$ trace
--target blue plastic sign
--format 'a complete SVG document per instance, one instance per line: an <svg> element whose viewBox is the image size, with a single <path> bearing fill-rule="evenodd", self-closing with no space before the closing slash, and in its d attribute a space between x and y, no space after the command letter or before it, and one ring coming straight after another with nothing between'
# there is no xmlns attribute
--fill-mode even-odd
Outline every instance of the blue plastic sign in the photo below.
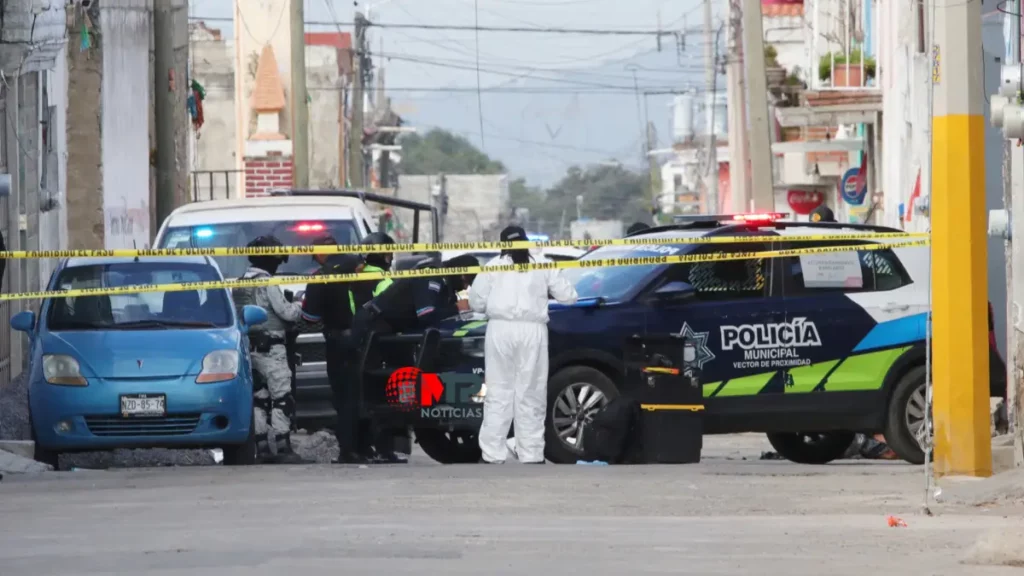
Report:
<svg viewBox="0 0 1024 576"><path fill-rule="evenodd" d="M853 206L858 206L862 205L867 194L866 179L861 177L859 166L848 170L844 175L840 184L840 192L841 196L846 203Z"/></svg>

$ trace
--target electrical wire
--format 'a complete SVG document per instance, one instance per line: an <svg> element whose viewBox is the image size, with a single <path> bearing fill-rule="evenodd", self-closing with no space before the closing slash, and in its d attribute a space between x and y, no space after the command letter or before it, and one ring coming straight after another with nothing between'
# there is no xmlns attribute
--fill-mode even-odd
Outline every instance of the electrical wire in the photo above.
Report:
<svg viewBox="0 0 1024 576"><path fill-rule="evenodd" d="M486 151L486 145L483 124L483 113L481 87L480 53L479 36L479 8L478 4L479 0L474 0L474 6L475 38L476 76L477 100L481 145L482 150Z"/></svg>
<svg viewBox="0 0 1024 576"><path fill-rule="evenodd" d="M367 27L375 27L383 29L407 29L490 32L555 34L566 35L629 36L665 36L686 31L676 31L644 29L578 28L554 27L506 26L477 26L446 24L412 24L380 23L370 22ZM354 26L354 22L332 22L307 20L303 23L312 26ZM190 17L190 20L213 22L233 22L232 18L218 17Z"/></svg>
<svg viewBox="0 0 1024 576"><path fill-rule="evenodd" d="M242 11L237 11L238 18L246 32L258 45L262 46L268 44L276 35L284 18L285 12L288 8L288 3L283 3L279 14L278 15L277 22L273 30L266 40L260 41L254 33L250 29L243 15ZM189 14L189 20L204 20L201 18L196 18L191 14ZM222 20L234 20L226 18Z"/></svg>
<svg viewBox="0 0 1024 576"><path fill-rule="evenodd" d="M614 88L628 87L633 78L617 75L593 73L588 75L598 80L606 78L614 83L600 82L593 82L582 79L573 79L565 78L564 74L587 76L587 73L570 70L562 71L563 77L541 77L534 74L519 74L506 71L510 69L514 70L518 67L504 67L494 68L482 66L480 71L499 76L510 76L518 78L532 78L538 80L593 87ZM474 63L456 60L425 58L403 53L378 53L367 53L382 59L409 62L456 70L464 70L473 72L477 69ZM639 77L643 82L663 82L666 80L646 77ZM558 73L552 69L551 73Z"/></svg>

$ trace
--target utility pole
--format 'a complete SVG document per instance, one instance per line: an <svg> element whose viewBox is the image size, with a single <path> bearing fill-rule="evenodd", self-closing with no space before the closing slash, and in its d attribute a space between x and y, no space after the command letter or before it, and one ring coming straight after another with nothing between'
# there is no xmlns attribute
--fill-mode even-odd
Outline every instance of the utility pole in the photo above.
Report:
<svg viewBox="0 0 1024 576"><path fill-rule="evenodd" d="M657 137L655 125L651 122L647 122L646 146L645 147L649 170L649 184L651 188L652 214L652 220L656 226L661 220L658 215L666 208L661 197L662 192L660 184L661 183L659 165L656 157L651 153L654 149L657 143ZM675 201L673 195L673 203L667 208L674 213L674 207ZM671 223L671 217L667 220Z"/></svg>
<svg viewBox="0 0 1024 576"><path fill-rule="evenodd" d="M351 108L352 112L349 146L349 177L350 185L354 188L360 189L365 186L364 179L365 170L362 144L363 132L364 92L364 62L368 61L366 54L366 27L368 22L364 16L357 11L355 15L355 51L353 55L353 83Z"/></svg>
<svg viewBox="0 0 1024 576"><path fill-rule="evenodd" d="M770 212L775 210L775 199L769 119L764 51L762 13L760 0L743 0L742 29L746 53L744 61L748 91L750 118L749 150L750 156L751 198L753 211Z"/></svg>
<svg viewBox="0 0 1024 576"><path fill-rule="evenodd" d="M750 200L750 182L748 172L749 157L747 127L747 100L745 88L743 64L742 11L741 0L727 0L728 8L728 33L727 88L728 126L729 132L728 141L730 165L730 185L732 200L732 212L739 213L751 211Z"/></svg>
<svg viewBox="0 0 1024 576"><path fill-rule="evenodd" d="M1024 372L1021 368L1024 363L1024 335L1020 332L1024 327L1021 320L1024 302L1024 264L1013 266L1014 258L1024 258L1024 245L1019 240L1014 246L1013 237L1024 238L1024 201L1013 202L1014 188L1024 184L1024 154L1010 139L1003 141L1003 180L1004 212L1008 218L1009 227L1004 231L1004 250L1006 262L1007 297L1006 363L1007 367L1007 386L1005 406L1010 431L1014 440L1014 467L1024 466L1024 405ZM1003 60L1004 70L1011 71L1020 72L1020 0L1008 0L1003 18L1008 26L1004 28L1004 34L1008 32ZM1015 77L1012 72L1009 79Z"/></svg>
<svg viewBox="0 0 1024 576"><path fill-rule="evenodd" d="M707 151L707 171L704 179L706 192L705 206L708 214L717 214L721 212L718 197L719 169L717 157L717 144L714 132L714 118L716 99L716 83L717 71L715 59L716 43L716 37L712 29L712 0L704 0L703 22L705 39L705 58L707 91L706 96L705 116Z"/></svg>
<svg viewBox="0 0 1024 576"><path fill-rule="evenodd" d="M305 43L304 6L303 0L290 0L291 82L291 109L293 151L293 186L298 189L309 189L309 112L307 100Z"/></svg>
<svg viewBox="0 0 1024 576"><path fill-rule="evenodd" d="M933 93L932 120L931 224L933 327L932 358L935 476L953 475L988 476L992 474L989 398L989 355L987 331L987 283L986 252L984 84L982 68L976 64L982 59L981 24L981 3L958 0L936 0L933 5L932 87Z"/></svg>
<svg viewBox="0 0 1024 576"><path fill-rule="evenodd" d="M154 2L153 24L154 44L155 108L154 113L156 145L156 222L158 227L176 207L177 174L175 156L175 111L185 103L176 97L175 83L186 81L185 74L176 74L174 63L174 19L175 3L170 1Z"/></svg>

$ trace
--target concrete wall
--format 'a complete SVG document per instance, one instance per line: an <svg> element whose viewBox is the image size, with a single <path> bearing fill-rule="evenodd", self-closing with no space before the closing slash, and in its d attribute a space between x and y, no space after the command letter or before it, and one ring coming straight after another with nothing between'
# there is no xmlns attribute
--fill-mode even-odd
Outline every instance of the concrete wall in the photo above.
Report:
<svg viewBox="0 0 1024 576"><path fill-rule="evenodd" d="M342 95L341 90L329 90L325 87L340 86L341 78L338 61L339 53L334 46L306 46L307 90L310 96L309 111L310 170L309 179L310 186L324 188L341 187L339 176L339 151L340 139L343 129L340 122Z"/></svg>
<svg viewBox="0 0 1024 576"><path fill-rule="evenodd" d="M444 241L451 242L483 240L496 238L506 219L504 214L508 199L508 175L446 175L446 184L449 197L449 210L444 225ZM430 204L435 201L431 191L434 185L440 182L439 176L421 175L400 175L398 181L397 197ZM406 224L411 234L411 215L405 210L397 210L396 214ZM432 229L424 218L422 223L421 242L431 237Z"/></svg>
<svg viewBox="0 0 1024 576"><path fill-rule="evenodd" d="M69 98L66 115L67 129L67 171L68 177L67 200L68 211L72 216L68 220L69 246L79 249L100 249L104 247L102 152L100 144L102 109L100 101L102 70L102 35L95 34L93 47L85 51L75 48L67 51L69 85L73 87L75 98Z"/></svg>
<svg viewBox="0 0 1024 576"><path fill-rule="evenodd" d="M193 74L206 90L206 97L203 102L204 114L204 124L197 133L189 163L190 169L200 173L190 181L193 187L192 197L200 199L216 199L239 195L237 179L233 173L216 173L210 180L209 172L237 170L238 161L238 142L236 136L237 122L234 98L235 82L234 45L231 41L225 42L206 30L194 26L190 38L190 48L192 52Z"/></svg>
<svg viewBox="0 0 1024 576"><path fill-rule="evenodd" d="M100 27L103 31L101 95L101 129L104 241L104 248L149 247L151 218L150 211L151 184L149 127L150 123L150 61L149 52L152 14L149 8L137 6L104 6L100 13Z"/></svg>
<svg viewBox="0 0 1024 576"><path fill-rule="evenodd" d="M1007 314L1006 258L1003 239L990 237L987 241L988 293L993 309L996 337L998 346L1003 358L1007 360L1006 338L1007 330L1006 326ZM986 210L1010 208L1004 205L1002 168L1004 139L1000 130L986 122L985 145L986 191ZM993 94L997 91L1000 83L1000 68L1004 50L1002 17L984 20L982 35L984 51L985 95ZM988 98L985 107L989 107ZM991 112L986 109L986 116Z"/></svg>

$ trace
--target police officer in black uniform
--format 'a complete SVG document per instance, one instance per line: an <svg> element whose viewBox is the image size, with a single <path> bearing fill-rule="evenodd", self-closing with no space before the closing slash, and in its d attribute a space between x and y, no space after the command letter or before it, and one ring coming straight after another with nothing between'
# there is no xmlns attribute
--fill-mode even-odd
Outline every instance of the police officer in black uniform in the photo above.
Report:
<svg viewBox="0 0 1024 576"><path fill-rule="evenodd" d="M326 352L327 373L331 388L333 404L336 412L335 433L340 451L336 463L353 464L367 463L370 459L370 450L368 428L365 421L360 418L360 404L359 385L361 381L357 359L358 349L357 343L352 339L351 326L354 310L351 289L355 283L334 282L330 283L308 283L302 313L304 320L314 323L322 321ZM360 272L365 263L360 255L346 254L313 256L321 266L317 274L339 274ZM332 237L324 237L314 241L313 245L323 245L337 243Z"/></svg>

